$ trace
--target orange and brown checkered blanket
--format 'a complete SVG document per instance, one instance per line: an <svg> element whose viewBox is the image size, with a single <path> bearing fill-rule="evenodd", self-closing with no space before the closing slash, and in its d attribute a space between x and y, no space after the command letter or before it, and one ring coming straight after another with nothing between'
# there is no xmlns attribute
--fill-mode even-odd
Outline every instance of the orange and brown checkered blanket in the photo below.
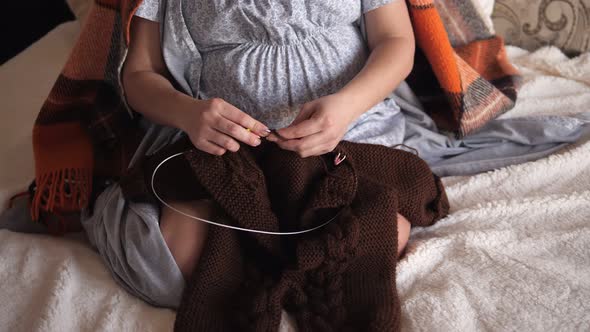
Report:
<svg viewBox="0 0 590 332"><path fill-rule="evenodd" d="M417 46L414 68L407 81L423 104L427 113L431 116L440 129L453 132L459 138L471 133L482 127L485 123L510 109L514 106L520 79L517 71L508 60L505 53L503 40L493 34L493 28L487 25L476 0L443 0L435 2L431 0L408 0Z"/></svg>

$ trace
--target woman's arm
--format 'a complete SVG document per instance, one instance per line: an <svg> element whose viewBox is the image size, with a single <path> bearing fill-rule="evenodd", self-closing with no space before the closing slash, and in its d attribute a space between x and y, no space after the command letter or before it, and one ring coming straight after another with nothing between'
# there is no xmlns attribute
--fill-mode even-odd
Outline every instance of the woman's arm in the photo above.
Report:
<svg viewBox="0 0 590 332"><path fill-rule="evenodd" d="M304 105L297 117L291 125L277 131L281 137L270 135L269 140L277 142L282 148L294 151L304 157L322 154L333 150L343 137L350 124L362 114L383 100L405 79L412 69L415 46L413 31L405 1L399 0L369 12L365 16L368 43L371 53L363 69L346 85L337 93L320 98Z"/></svg>
<svg viewBox="0 0 590 332"><path fill-rule="evenodd" d="M409 74L413 66L415 47L414 35L405 1L400 0L369 12L365 16L368 43L371 53L364 67L351 82L337 93L352 103L352 108L356 109L361 114L355 114L357 117L385 99Z"/></svg>
<svg viewBox="0 0 590 332"><path fill-rule="evenodd" d="M190 105L194 103L192 98L176 90L171 83L170 76L161 54L161 47L159 33L159 23L139 18L134 16L131 27L131 38L127 57L123 68L122 79L128 104L135 110L153 122L182 129L186 115L186 107L170 107L171 105L180 104Z"/></svg>
<svg viewBox="0 0 590 332"><path fill-rule="evenodd" d="M220 155L228 151L237 151L239 147L238 140L253 146L260 144L260 136L268 136L267 127L221 99L199 100L186 95L176 90L171 83L171 78L163 59L161 51L159 28L158 23L136 17L132 20L131 31L131 38L128 54L123 68L122 79L128 103L135 110L156 123L179 128L187 133L195 147L209 153ZM251 133L243 128L251 128Z"/></svg>

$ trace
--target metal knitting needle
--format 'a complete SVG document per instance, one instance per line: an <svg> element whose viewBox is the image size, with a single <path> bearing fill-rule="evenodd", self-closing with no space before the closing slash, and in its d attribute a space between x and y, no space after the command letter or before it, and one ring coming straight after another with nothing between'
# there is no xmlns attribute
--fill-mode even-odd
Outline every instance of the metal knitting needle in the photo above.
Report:
<svg viewBox="0 0 590 332"><path fill-rule="evenodd" d="M156 174L160 167L170 160L174 158L182 155L186 153L186 151L184 152L177 153L168 157L161 162L157 166L154 170L151 177L151 185L152 191L157 199L164 205L174 211L189 218L210 224L217 226L223 227L240 231L263 234L284 236L291 235L297 235L306 233L311 232L318 229L323 227L335 220L339 215L340 211L333 217L327 221L320 225L312 228L301 231L287 232L274 232L252 229L245 228L223 224L201 218L188 214L173 207L162 199L158 194L156 190L154 185L155 179Z"/></svg>

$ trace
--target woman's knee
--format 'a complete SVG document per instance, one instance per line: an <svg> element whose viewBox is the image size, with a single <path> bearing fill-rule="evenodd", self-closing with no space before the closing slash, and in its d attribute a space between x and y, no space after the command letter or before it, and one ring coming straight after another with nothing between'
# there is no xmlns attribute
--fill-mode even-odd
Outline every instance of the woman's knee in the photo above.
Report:
<svg viewBox="0 0 590 332"><path fill-rule="evenodd" d="M411 225L409 221L401 214L397 214L397 220L398 240L397 257L400 257L408 241L410 233Z"/></svg>
<svg viewBox="0 0 590 332"><path fill-rule="evenodd" d="M207 224L181 214L167 207L163 207L160 222L160 228L164 239L169 249L184 277L187 279L191 276L198 262L204 247L208 226ZM178 203L171 204L174 208L192 216L209 219L213 216L213 207L211 203L207 201L194 201L196 202Z"/></svg>

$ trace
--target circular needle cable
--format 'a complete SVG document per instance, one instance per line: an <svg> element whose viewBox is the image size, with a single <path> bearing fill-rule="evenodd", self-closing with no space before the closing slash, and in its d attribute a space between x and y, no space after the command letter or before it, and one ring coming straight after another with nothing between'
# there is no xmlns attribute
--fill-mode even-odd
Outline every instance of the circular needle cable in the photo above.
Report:
<svg viewBox="0 0 590 332"><path fill-rule="evenodd" d="M300 231L286 232L275 232L251 229L235 226L228 225L220 223L197 217L186 213L180 210L175 208L163 200L158 194L155 188L154 184L156 175L160 167L170 160L186 153L187 152L181 152L172 155L168 157L158 164L154 170L151 177L151 187L152 191L157 199L164 205L174 211L189 218L210 224L217 226L223 227L240 231L263 234L272 235L279 235L283 236L288 235L295 235L307 233L316 230L325 226L333 221L337 218L340 213L339 212L333 217L327 221L318 226Z"/></svg>

